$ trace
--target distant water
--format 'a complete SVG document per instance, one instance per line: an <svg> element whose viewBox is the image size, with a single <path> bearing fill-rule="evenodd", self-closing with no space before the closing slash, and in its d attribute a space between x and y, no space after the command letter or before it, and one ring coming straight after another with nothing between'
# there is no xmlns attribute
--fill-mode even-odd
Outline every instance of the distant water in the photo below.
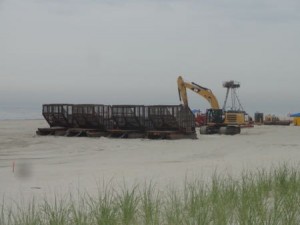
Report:
<svg viewBox="0 0 300 225"><path fill-rule="evenodd" d="M9 120L28 119L42 119L42 106L32 105L34 106L28 105L24 106L8 105L0 105L0 120Z"/></svg>

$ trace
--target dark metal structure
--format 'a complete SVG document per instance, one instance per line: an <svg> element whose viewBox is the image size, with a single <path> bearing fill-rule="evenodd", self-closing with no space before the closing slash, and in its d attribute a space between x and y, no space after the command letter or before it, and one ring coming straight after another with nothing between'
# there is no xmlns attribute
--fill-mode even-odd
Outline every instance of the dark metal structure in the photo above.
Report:
<svg viewBox="0 0 300 225"><path fill-rule="evenodd" d="M144 131L145 129L145 106L141 105L113 105L112 108L112 118L114 123L113 128L114 129L127 130L133 130Z"/></svg>
<svg viewBox="0 0 300 225"><path fill-rule="evenodd" d="M154 105L152 106L148 106L147 108L148 114L147 112L149 122L148 125L148 129L150 130L167 131L174 131L191 132L195 131L195 118L191 110L188 108L181 105Z"/></svg>
<svg viewBox="0 0 300 225"><path fill-rule="evenodd" d="M72 127L72 104L44 104L43 107L43 113L42 111L43 116L51 127L66 127L64 128Z"/></svg>
<svg viewBox="0 0 300 225"><path fill-rule="evenodd" d="M186 107L180 106L178 113L178 115L177 119L179 126L179 130L184 133L194 133L195 131L196 124L195 121L195 117L193 113L190 109Z"/></svg>
<svg viewBox="0 0 300 225"><path fill-rule="evenodd" d="M96 129L104 131L112 126L111 115L111 106L107 105L89 104L75 104L77 105L73 105L72 112L73 110L73 127L79 128L83 128Z"/></svg>
<svg viewBox="0 0 300 225"><path fill-rule="evenodd" d="M115 105L77 104L49 104L43 106L43 115L49 124L51 128L38 128L37 134L42 135L86 136L93 137L99 137L104 136L108 137L129 138L142 138L165 139L190 138L196 138L195 127L195 117L190 109L181 105L154 105L150 106L138 105Z"/></svg>
<svg viewBox="0 0 300 225"><path fill-rule="evenodd" d="M254 120L255 124L263 124L264 120L264 114L259 112L256 112L254 115Z"/></svg>
<svg viewBox="0 0 300 225"><path fill-rule="evenodd" d="M168 131L178 130L178 124L176 120L176 118L178 114L178 107L180 106L168 105L153 105L147 107L149 124L148 122L148 130L160 130L158 131L170 130Z"/></svg>

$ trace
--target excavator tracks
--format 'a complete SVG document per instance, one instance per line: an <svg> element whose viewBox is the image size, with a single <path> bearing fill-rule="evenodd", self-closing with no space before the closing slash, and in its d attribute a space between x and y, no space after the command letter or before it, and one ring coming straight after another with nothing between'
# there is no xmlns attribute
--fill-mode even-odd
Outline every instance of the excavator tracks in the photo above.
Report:
<svg viewBox="0 0 300 225"><path fill-rule="evenodd" d="M200 134L203 135L216 134L229 135L233 135L240 134L241 130L242 129L238 126L221 126L223 127L215 126L201 126L200 129Z"/></svg>

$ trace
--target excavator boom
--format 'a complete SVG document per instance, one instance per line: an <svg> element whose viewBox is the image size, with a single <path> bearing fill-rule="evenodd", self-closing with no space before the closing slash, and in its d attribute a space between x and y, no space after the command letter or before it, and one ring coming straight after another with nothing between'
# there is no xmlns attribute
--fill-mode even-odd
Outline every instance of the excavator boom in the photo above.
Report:
<svg viewBox="0 0 300 225"><path fill-rule="evenodd" d="M203 87L195 83L193 83L185 82L181 76L179 76L177 80L179 95L179 97L182 102L184 106L188 106L188 100L186 88L187 90L187 88L200 95L206 99L209 103L210 104L212 109L220 109L219 104L217 99L210 89Z"/></svg>

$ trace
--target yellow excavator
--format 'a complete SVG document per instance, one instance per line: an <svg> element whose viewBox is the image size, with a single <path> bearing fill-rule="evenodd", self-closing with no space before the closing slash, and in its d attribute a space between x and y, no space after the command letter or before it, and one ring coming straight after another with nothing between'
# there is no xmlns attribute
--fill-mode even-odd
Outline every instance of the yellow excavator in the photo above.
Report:
<svg viewBox="0 0 300 225"><path fill-rule="evenodd" d="M180 75L177 80L179 96L180 101L182 102L184 107L188 107L187 88L205 98L210 104L211 108L206 110L206 121L204 126L200 126L200 134L228 134L233 135L241 133L241 126L245 124L245 112L241 111L226 111L220 108L219 104L217 99L211 90L207 88L192 82L185 82Z"/></svg>

